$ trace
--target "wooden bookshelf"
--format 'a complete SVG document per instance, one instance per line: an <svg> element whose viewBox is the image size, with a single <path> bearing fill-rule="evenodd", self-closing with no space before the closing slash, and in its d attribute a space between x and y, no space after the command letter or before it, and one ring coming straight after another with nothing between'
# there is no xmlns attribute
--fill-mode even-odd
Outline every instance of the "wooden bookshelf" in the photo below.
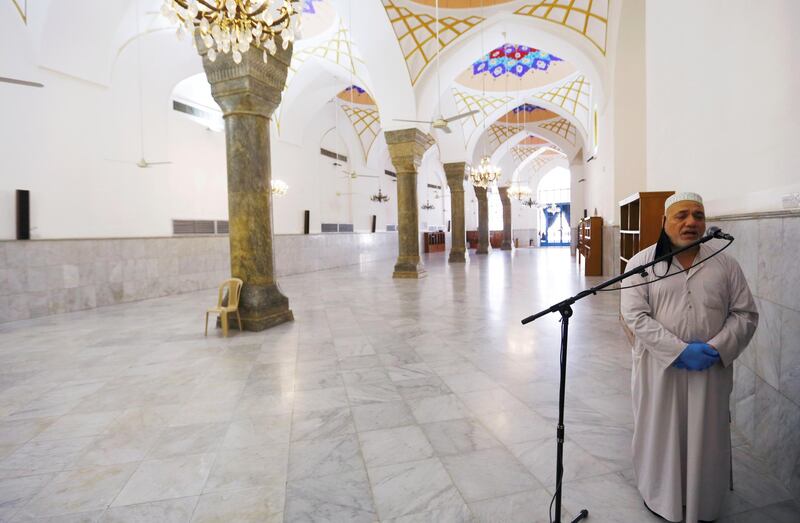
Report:
<svg viewBox="0 0 800 523"><path fill-rule="evenodd" d="M442 230L437 232L424 232L424 253L441 252L445 252L445 234Z"/></svg>
<svg viewBox="0 0 800 523"><path fill-rule="evenodd" d="M619 202L620 212L620 273L625 271L629 259L641 250L657 242L662 226L664 211L664 202L669 196L673 195L675 191L663 191L659 192L639 192L631 195Z"/></svg>
<svg viewBox="0 0 800 523"><path fill-rule="evenodd" d="M603 225L603 221L602 217L588 217L580 220L578 228L578 240L577 249L579 256L579 262L583 260L584 268L584 274L587 276L600 276L603 274L602 267L602 261L603 251L602 247Z"/></svg>

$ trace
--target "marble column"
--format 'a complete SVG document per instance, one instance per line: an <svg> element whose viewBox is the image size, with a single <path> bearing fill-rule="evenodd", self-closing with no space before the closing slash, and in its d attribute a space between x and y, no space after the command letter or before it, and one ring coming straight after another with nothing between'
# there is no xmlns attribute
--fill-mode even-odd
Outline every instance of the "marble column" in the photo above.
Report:
<svg viewBox="0 0 800 523"><path fill-rule="evenodd" d="M488 254L490 246L489 233L488 199L487 189L476 186L473 186L478 204L478 231L479 239L478 246L476 250L476 254Z"/></svg>
<svg viewBox="0 0 800 523"><path fill-rule="evenodd" d="M429 145L428 135L415 128L384 132L390 156L397 174L398 235L399 247L399 253L393 274L393 278L421 278L427 276L424 266L420 259L418 202L417 189L417 170L421 162L422 156Z"/></svg>
<svg viewBox="0 0 800 523"><path fill-rule="evenodd" d="M445 163L443 165L451 195L451 249L448 260L451 263L464 263L468 258L465 235L465 220L464 179L468 168L466 162L456 162L452 163Z"/></svg>
<svg viewBox="0 0 800 523"><path fill-rule="evenodd" d="M270 117L280 102L292 53L292 47L279 51L264 64L261 52L254 48L242 54L242 62L236 65L230 54L220 54L214 62L208 59L204 44L198 39L198 46L213 97L224 112L227 160L230 253L232 276L243 280L239 309L245 330L260 331L293 319L288 300L281 292L275 278L271 183Z"/></svg>
<svg viewBox="0 0 800 523"><path fill-rule="evenodd" d="M512 215L511 202L508 194L509 186L505 186L503 187L499 187L499 193L503 214L503 238L501 246L501 250L512 250Z"/></svg>

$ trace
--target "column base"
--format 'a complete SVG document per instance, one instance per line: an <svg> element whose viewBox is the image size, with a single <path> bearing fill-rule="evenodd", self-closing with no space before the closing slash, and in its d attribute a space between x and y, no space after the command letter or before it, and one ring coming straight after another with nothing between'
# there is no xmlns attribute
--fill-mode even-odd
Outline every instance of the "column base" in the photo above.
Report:
<svg viewBox="0 0 800 523"><path fill-rule="evenodd" d="M401 256L395 264L393 274L393 278L416 279L424 278L427 274L423 264L420 261L418 256L413 256L405 257Z"/></svg>
<svg viewBox="0 0 800 523"><path fill-rule="evenodd" d="M253 285L245 283L240 299L239 310L244 329L250 331L261 331L289 321L293 321L293 314L289 306L288 298L282 294L276 285Z"/></svg>
<svg viewBox="0 0 800 523"><path fill-rule="evenodd" d="M448 263L466 263L468 256L465 250L461 251L451 250L448 259Z"/></svg>

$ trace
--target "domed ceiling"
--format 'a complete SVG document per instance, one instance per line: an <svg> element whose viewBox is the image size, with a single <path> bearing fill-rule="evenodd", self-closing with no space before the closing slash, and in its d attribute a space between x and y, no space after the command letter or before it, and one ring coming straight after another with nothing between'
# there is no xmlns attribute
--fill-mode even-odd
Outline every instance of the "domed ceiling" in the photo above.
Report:
<svg viewBox="0 0 800 523"><path fill-rule="evenodd" d="M543 50L524 45L508 43L493 50L476 60L456 78L456 82L471 89L491 91L516 91L533 89L545 86L563 79L575 72L576 68L558 57Z"/></svg>
<svg viewBox="0 0 800 523"><path fill-rule="evenodd" d="M498 122L513 124L519 124L537 122L559 117L556 113L541 107L531 104L526 103L514 108L499 119Z"/></svg>

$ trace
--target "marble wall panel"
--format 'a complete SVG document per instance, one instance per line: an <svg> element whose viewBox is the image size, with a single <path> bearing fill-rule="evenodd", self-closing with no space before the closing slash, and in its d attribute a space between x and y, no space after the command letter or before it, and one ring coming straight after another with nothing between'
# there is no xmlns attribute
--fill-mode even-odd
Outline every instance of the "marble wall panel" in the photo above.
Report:
<svg viewBox="0 0 800 523"><path fill-rule="evenodd" d="M778 216L747 216L708 222L735 236L736 240L726 252L738 261L755 297L760 314L759 327L750 345L736 361L732 402L732 413L736 427L795 496L800 496L800 262L800 215L795 213Z"/></svg>
<svg viewBox="0 0 800 523"><path fill-rule="evenodd" d="M609 226L603 225L603 275L607 277L612 277L620 274L620 261L619 263L620 251L619 226Z"/></svg>
<svg viewBox="0 0 800 523"><path fill-rule="evenodd" d="M229 240L227 236L205 236L199 237L76 240L0 241L0 323L62 313L216 287L223 280L230 277ZM322 234L275 236L275 265L278 276L322 270L397 256L397 233Z"/></svg>

